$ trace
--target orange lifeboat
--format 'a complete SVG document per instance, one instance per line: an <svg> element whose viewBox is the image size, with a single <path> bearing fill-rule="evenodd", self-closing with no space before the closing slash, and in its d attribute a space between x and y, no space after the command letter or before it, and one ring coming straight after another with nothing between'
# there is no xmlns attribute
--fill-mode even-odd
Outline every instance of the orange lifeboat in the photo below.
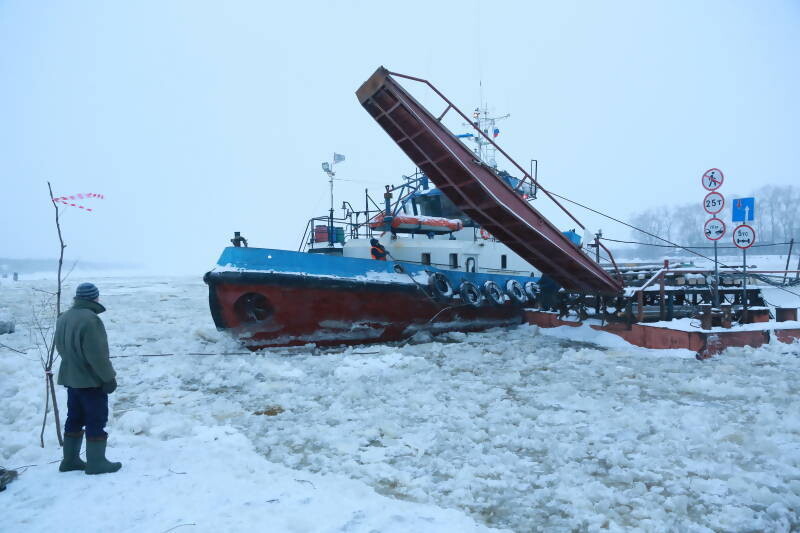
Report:
<svg viewBox="0 0 800 533"><path fill-rule="evenodd" d="M392 231L402 233L447 233L457 231L463 228L463 224L461 220L436 217L405 215L397 215L392 220L391 225ZM385 229L384 214L380 213L369 222L370 227L374 229Z"/></svg>

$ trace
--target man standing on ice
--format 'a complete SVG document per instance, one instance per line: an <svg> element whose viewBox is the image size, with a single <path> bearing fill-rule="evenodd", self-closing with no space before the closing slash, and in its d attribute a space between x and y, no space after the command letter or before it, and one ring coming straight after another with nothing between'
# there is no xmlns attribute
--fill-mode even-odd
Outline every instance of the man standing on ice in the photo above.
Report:
<svg viewBox="0 0 800 533"><path fill-rule="evenodd" d="M99 290L93 283L83 283L78 286L72 308L60 315L57 321L55 335L55 344L61 358L57 384L66 386L68 391L67 413L63 451L63 459L59 467L60 471L84 470L86 474L96 474L116 472L121 468L121 463L107 461L105 453L108 434L104 430L108 417L108 397L117 387L116 374L110 361L107 335L102 321L98 315L106 310L99 302ZM79 456L85 428L86 437L86 460L85 464Z"/></svg>

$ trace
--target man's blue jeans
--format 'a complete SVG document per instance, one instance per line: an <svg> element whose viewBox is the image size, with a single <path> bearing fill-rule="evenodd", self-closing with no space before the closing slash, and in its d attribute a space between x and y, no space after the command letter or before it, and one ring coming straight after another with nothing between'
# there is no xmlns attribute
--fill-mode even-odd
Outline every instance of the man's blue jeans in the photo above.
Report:
<svg viewBox="0 0 800 533"><path fill-rule="evenodd" d="M104 393L100 387L94 388L76 388L68 387L67 415L65 426L65 433L79 433L85 427L87 440L102 440L108 437L104 428L108 420L108 395Z"/></svg>

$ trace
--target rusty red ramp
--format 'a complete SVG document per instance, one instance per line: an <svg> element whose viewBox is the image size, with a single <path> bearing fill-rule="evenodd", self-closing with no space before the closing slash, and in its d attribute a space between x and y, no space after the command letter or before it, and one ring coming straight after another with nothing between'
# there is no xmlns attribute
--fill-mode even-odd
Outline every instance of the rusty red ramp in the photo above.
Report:
<svg viewBox="0 0 800 533"><path fill-rule="evenodd" d="M622 284L586 255L513 189L496 175L496 171L478 159L476 155L445 127L440 118L452 108L468 121L472 122L428 81L390 72L381 66L356 92L359 102L409 157L457 207L532 265L550 276L565 288L573 291L615 294L621 290ZM395 80L396 76L426 83L447 103L447 109L437 118L418 102Z"/></svg>

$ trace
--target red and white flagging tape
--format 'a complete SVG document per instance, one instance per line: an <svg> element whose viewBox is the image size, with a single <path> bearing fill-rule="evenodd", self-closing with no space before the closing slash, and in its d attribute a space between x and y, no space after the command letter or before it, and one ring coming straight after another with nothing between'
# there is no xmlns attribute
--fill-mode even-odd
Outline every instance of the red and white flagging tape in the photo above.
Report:
<svg viewBox="0 0 800 533"><path fill-rule="evenodd" d="M104 195L95 193L81 193L73 195L54 198L54 202L58 202L68 206L71 206L91 212L93 209L74 202L87 199L104 199Z"/></svg>

